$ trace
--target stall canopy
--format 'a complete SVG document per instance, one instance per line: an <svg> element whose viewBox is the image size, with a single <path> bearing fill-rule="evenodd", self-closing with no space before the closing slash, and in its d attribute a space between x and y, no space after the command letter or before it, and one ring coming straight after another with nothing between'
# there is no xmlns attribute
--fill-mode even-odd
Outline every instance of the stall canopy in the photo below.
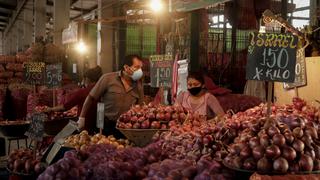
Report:
<svg viewBox="0 0 320 180"><path fill-rule="evenodd" d="M232 0L172 0L172 6L174 10L179 11L190 11L203 8L210 6L215 6L221 3L224 3Z"/></svg>

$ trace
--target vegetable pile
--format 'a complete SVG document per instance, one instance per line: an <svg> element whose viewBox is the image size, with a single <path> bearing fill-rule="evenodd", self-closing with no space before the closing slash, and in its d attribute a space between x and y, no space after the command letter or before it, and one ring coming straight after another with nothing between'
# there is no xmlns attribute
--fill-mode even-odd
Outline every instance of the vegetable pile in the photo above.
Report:
<svg viewBox="0 0 320 180"><path fill-rule="evenodd" d="M98 144L110 144L114 146L118 149L130 147L131 145L129 141L124 139L120 139L118 140L114 137L112 135L107 137L103 135L99 134L93 135L95 136L90 136L87 131L83 131L79 134L73 135L68 137L65 141L65 145L68 146L73 147L79 150L85 150L89 145Z"/></svg>
<svg viewBox="0 0 320 180"><path fill-rule="evenodd" d="M34 159L32 150L28 149L21 149L17 150L13 150L10 154L8 158L8 169L15 173L32 174L39 174L44 171L44 166L41 165L40 161L41 157L36 157L38 158Z"/></svg>
<svg viewBox="0 0 320 180"><path fill-rule="evenodd" d="M133 107L127 112L121 115L119 119L118 128L127 129L166 129L170 128L173 124L177 124L182 122L186 119L187 115L187 111L181 107L175 106L168 106L158 105L156 106L151 103L147 105L142 105L144 106L137 105Z"/></svg>

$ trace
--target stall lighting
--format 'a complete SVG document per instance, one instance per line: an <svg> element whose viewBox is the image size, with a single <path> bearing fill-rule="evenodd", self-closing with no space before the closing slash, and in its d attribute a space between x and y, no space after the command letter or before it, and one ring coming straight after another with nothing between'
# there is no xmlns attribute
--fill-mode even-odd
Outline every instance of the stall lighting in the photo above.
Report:
<svg viewBox="0 0 320 180"><path fill-rule="evenodd" d="M151 10L153 10L155 12L159 12L163 10L163 4L161 0L151 0L150 5Z"/></svg>
<svg viewBox="0 0 320 180"><path fill-rule="evenodd" d="M83 41L81 40L77 43L76 48L76 49L79 53L83 54L87 52L87 47Z"/></svg>

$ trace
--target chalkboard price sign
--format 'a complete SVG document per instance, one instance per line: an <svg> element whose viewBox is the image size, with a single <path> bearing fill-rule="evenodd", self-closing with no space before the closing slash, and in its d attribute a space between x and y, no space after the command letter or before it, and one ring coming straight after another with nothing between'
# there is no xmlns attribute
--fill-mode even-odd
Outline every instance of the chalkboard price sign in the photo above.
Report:
<svg viewBox="0 0 320 180"><path fill-rule="evenodd" d="M297 37L291 34L284 34L262 33L251 33L251 39L250 44L248 48L248 60L246 70L246 78L252 80L270 81L287 82L293 83L295 79L296 55L298 39Z"/></svg>
<svg viewBox="0 0 320 180"><path fill-rule="evenodd" d="M45 63L41 62L29 62L24 64L24 79L28 84L37 85L43 85L45 81Z"/></svg>
<svg viewBox="0 0 320 180"><path fill-rule="evenodd" d="M62 79L62 65L60 62L59 64L55 64L47 65L46 68L46 84L50 87L57 87L61 85Z"/></svg>
<svg viewBox="0 0 320 180"><path fill-rule="evenodd" d="M171 87L172 72L173 62L173 56L171 55L151 55L149 61L150 59L150 70L151 86L154 87Z"/></svg>
<svg viewBox="0 0 320 180"><path fill-rule="evenodd" d="M297 51L297 56L295 70L295 79L294 83L284 83L284 88L287 89L292 89L290 88L305 86L307 84L306 69L305 55L304 48L302 48Z"/></svg>
<svg viewBox="0 0 320 180"><path fill-rule="evenodd" d="M38 141L41 141L43 137L44 133L44 121L47 120L47 115L43 113L33 113L31 117L31 121L30 126L28 130L25 134L27 136L31 139Z"/></svg>

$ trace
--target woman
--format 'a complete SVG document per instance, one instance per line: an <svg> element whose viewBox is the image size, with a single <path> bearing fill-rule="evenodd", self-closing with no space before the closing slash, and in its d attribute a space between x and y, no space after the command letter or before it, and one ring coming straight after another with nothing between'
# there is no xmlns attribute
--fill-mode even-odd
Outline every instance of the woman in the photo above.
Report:
<svg viewBox="0 0 320 180"><path fill-rule="evenodd" d="M211 119L217 115L224 115L224 112L220 104L216 98L216 97L206 91L205 86L204 78L202 74L200 73L189 73L188 77L187 78L187 84L188 92L181 92L178 97L176 101L176 104L181 106L192 111L194 113L198 113L199 115L207 117L207 119Z"/></svg>
<svg viewBox="0 0 320 180"><path fill-rule="evenodd" d="M85 88L82 88L72 93L64 104L55 107L49 108L48 107L47 112L65 111L70 109L75 106L78 106L78 116L80 115L83 103L91 90L102 75L102 71L101 67L97 66L97 67L87 70L84 75L84 79L83 81ZM95 127L96 118L97 102L95 102L90 107L86 117L88 120L93 119L90 121L86 121L85 128L83 128L91 133L94 131ZM87 123L90 122L92 123Z"/></svg>

